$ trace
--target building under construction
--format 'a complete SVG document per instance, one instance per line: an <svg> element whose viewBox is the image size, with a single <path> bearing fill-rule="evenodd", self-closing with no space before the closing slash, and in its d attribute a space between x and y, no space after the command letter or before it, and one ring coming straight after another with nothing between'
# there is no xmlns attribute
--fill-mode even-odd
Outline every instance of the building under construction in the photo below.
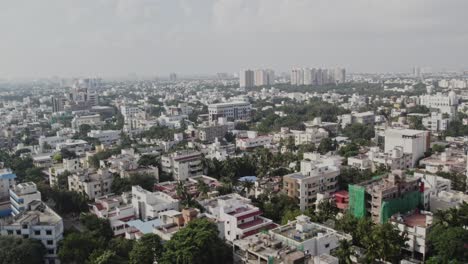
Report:
<svg viewBox="0 0 468 264"><path fill-rule="evenodd" d="M397 213L405 213L422 206L424 186L421 180L410 175L406 175L402 170L393 170L388 176L381 178L376 178L359 184L349 185L349 212L359 219L366 216L371 216L373 222L378 223L384 223L393 215Z"/></svg>

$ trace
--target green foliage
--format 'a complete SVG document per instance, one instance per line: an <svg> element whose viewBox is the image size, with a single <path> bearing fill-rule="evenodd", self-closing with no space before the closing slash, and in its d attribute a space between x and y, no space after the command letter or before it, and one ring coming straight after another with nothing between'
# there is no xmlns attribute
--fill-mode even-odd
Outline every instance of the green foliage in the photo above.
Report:
<svg viewBox="0 0 468 264"><path fill-rule="evenodd" d="M114 234L112 228L111 228L109 220L105 219L98 218L96 215L89 213L82 213L80 216L80 222L87 230L91 235L97 238L101 238L105 239L106 242L110 240L113 236Z"/></svg>
<svg viewBox="0 0 468 264"><path fill-rule="evenodd" d="M155 183L156 183L156 178L153 176L149 174L143 173L135 173L126 178L123 178L119 176L115 176L111 186L111 190L113 193L120 194L123 192L130 191L132 186L137 185L141 186L142 188L147 190L152 191Z"/></svg>
<svg viewBox="0 0 468 264"><path fill-rule="evenodd" d="M330 138L325 138L321 140L317 150L320 154L325 154L331 151L332 151L336 150L337 146L336 142L334 141Z"/></svg>
<svg viewBox="0 0 468 264"><path fill-rule="evenodd" d="M259 207L265 217L271 219L276 222L280 222L285 214L290 211L294 211L299 209L297 200L286 195L287 194L280 193L278 194L270 195L270 196L263 194L256 198L251 201L258 207Z"/></svg>
<svg viewBox="0 0 468 264"><path fill-rule="evenodd" d="M363 140L361 139L367 140L371 140L375 135L374 126L372 125L366 125L358 123L353 123L353 124L346 126L343 131L343 134L351 140L353 141L358 140Z"/></svg>
<svg viewBox="0 0 468 264"><path fill-rule="evenodd" d="M42 195L42 200L47 202L56 212L62 215L65 214L75 213L75 214L83 212L88 211L87 198L82 194L64 189L54 188L44 184L37 185Z"/></svg>
<svg viewBox="0 0 468 264"><path fill-rule="evenodd" d="M443 178L451 180L451 187L453 190L465 192L467 189L467 182L466 177L464 174L453 172L445 172L441 171L436 173L438 174L436 175L443 177Z"/></svg>
<svg viewBox="0 0 468 264"><path fill-rule="evenodd" d="M100 162L101 160L105 160L109 158L113 155L115 155L120 154L121 150L121 148L116 148L112 149L106 150L99 152L98 152L92 156L91 155L88 159L89 164L96 169L98 169L100 166Z"/></svg>
<svg viewBox="0 0 468 264"><path fill-rule="evenodd" d="M432 147L432 151L435 152L440 153L445 151L445 146L436 144L435 143Z"/></svg>
<svg viewBox="0 0 468 264"><path fill-rule="evenodd" d="M359 153L359 145L353 142L350 143L342 147L338 150L339 155L340 155L346 158L358 155Z"/></svg>
<svg viewBox="0 0 468 264"><path fill-rule="evenodd" d="M408 114L409 113L417 113L426 114L430 113L430 109L427 107L423 105L417 105L415 106L407 109Z"/></svg>
<svg viewBox="0 0 468 264"><path fill-rule="evenodd" d="M409 116L407 119L408 124L410 129L421 130L426 130L422 123L422 117L416 116Z"/></svg>
<svg viewBox="0 0 468 264"><path fill-rule="evenodd" d="M129 258L130 259L129 264L153 264L155 260L160 260L162 256L163 252L163 247L162 242L160 237L154 234L146 234L140 238L134 245L132 251L130 251Z"/></svg>
<svg viewBox="0 0 468 264"><path fill-rule="evenodd" d="M138 161L138 165L141 166L146 167L150 166L159 167L160 163L159 158L153 155L142 155Z"/></svg>
<svg viewBox="0 0 468 264"><path fill-rule="evenodd" d="M80 233L75 232L67 234L64 239L60 242L58 256L62 263L67 263L74 264L83 263L87 259L88 259L93 251L105 248L105 241L101 239L96 239L91 233L87 232Z"/></svg>
<svg viewBox="0 0 468 264"><path fill-rule="evenodd" d="M169 263L194 264L215 263L232 263L232 251L218 236L218 230L215 224L212 223L205 219L198 219L192 221L184 228L175 234L170 241L165 244L165 250L160 261L158 263L168 264Z"/></svg>
<svg viewBox="0 0 468 264"><path fill-rule="evenodd" d="M44 263L43 257L46 253L46 249L42 243L38 240L18 238L9 236L0 236L0 264L40 264Z"/></svg>
<svg viewBox="0 0 468 264"><path fill-rule="evenodd" d="M128 262L123 259L123 258L118 255L115 251L111 250L105 250L103 251L99 250L95 250L90 256L88 262L87 260L87 264L124 264Z"/></svg>
<svg viewBox="0 0 468 264"><path fill-rule="evenodd" d="M141 135L143 137L155 139L170 140L172 140L174 136L174 133L178 133L183 132L183 129L173 129L163 126L153 126L148 130L143 132Z"/></svg>

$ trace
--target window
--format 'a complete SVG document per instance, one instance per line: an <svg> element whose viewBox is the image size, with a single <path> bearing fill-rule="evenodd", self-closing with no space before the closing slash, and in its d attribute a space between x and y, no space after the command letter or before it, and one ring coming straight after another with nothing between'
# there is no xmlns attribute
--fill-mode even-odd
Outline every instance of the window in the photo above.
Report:
<svg viewBox="0 0 468 264"><path fill-rule="evenodd" d="M47 240L46 243L48 245L53 245L53 240Z"/></svg>
<svg viewBox="0 0 468 264"><path fill-rule="evenodd" d="M47 252L49 254L54 254L54 249L48 249Z"/></svg>
<svg viewBox="0 0 468 264"><path fill-rule="evenodd" d="M25 239L28 239L30 237L28 236L30 235L27 234L23 235L24 240Z"/></svg>
<svg viewBox="0 0 468 264"><path fill-rule="evenodd" d="M325 243L325 248L329 248L330 244L328 242L326 245Z"/></svg>
<svg viewBox="0 0 468 264"><path fill-rule="evenodd" d="M7 234L9 235L13 235L13 230L7 230Z"/></svg>
<svg viewBox="0 0 468 264"><path fill-rule="evenodd" d="M52 230L46 230L46 235L52 235Z"/></svg>
<svg viewBox="0 0 468 264"><path fill-rule="evenodd" d="M16 234L19 235L21 234L21 231L20 230L16 230Z"/></svg>
<svg viewBox="0 0 468 264"><path fill-rule="evenodd" d="M35 230L34 233L36 235L40 235L40 230Z"/></svg>

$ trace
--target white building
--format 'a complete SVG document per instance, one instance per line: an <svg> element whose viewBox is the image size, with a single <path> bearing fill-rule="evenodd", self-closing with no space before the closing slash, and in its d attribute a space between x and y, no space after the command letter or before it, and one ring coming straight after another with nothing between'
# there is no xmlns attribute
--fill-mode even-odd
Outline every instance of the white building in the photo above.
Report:
<svg viewBox="0 0 468 264"><path fill-rule="evenodd" d="M59 242L63 237L64 227L62 218L44 203L39 200L35 200L27 204L23 212L11 218L5 218L0 220L0 235L5 236L14 236L24 238L29 238L41 241L46 249L46 253L44 257L45 263L50 264L50 263L59 264L60 262L57 256Z"/></svg>
<svg viewBox="0 0 468 264"><path fill-rule="evenodd" d="M14 216L18 215L28 209L28 204L36 200L41 201L41 193L37 189L36 183L31 182L24 182L26 183L21 183L13 187L9 192L12 215Z"/></svg>
<svg viewBox="0 0 468 264"><path fill-rule="evenodd" d="M451 115L456 113L459 104L459 100L458 97L454 91L452 91L447 95L440 93L438 93L434 95L429 94L420 96L420 104L429 108L434 108L438 109L442 113L446 113Z"/></svg>
<svg viewBox="0 0 468 264"><path fill-rule="evenodd" d="M262 86L273 85L274 83L275 78L274 71L270 69L258 69L254 71L254 82L255 86Z"/></svg>
<svg viewBox="0 0 468 264"><path fill-rule="evenodd" d="M248 131L247 133L247 137L241 138L237 138L236 141L236 147L242 149L240 150L245 150L254 148L259 147L264 147L270 145L272 141L273 137L268 135L260 136L259 137L256 131Z"/></svg>
<svg viewBox="0 0 468 264"><path fill-rule="evenodd" d="M71 122L72 128L76 130L78 130L82 124L83 125L97 126L101 125L101 118L99 114L95 114L93 115L77 116L73 118L73 119Z"/></svg>
<svg viewBox="0 0 468 264"><path fill-rule="evenodd" d="M379 166L383 166L391 170L404 170L413 167L413 162L412 155L408 153L404 153L403 148L404 147L398 146L391 149L389 153L381 152L378 147L371 147L366 155L360 155L353 157L348 157L348 165L358 168L362 170L369 169L375 171Z"/></svg>
<svg viewBox="0 0 468 264"><path fill-rule="evenodd" d="M179 180L184 180L191 177L203 174L202 153L197 151L186 150L188 151L181 151L170 154L165 155L161 157L162 170L167 173L172 173L174 179Z"/></svg>
<svg viewBox="0 0 468 264"><path fill-rule="evenodd" d="M127 222L136 218L135 211L131 202L131 193L124 193L120 196L111 194L101 197L95 198L95 202L90 205L90 212L100 218L109 220L110 224L115 236L119 236L125 234L126 228L126 222Z"/></svg>
<svg viewBox="0 0 468 264"><path fill-rule="evenodd" d="M66 172L66 171L72 173L82 169L82 165L79 159L64 159L63 158L62 163L56 164L48 169L49 175L49 183L52 187L57 185L58 177L60 175Z"/></svg>
<svg viewBox="0 0 468 264"><path fill-rule="evenodd" d="M88 132L88 137L94 138L98 139L101 143L107 146L111 145L116 144L120 141L120 137L121 131L117 130L90 130L92 131Z"/></svg>
<svg viewBox="0 0 468 264"><path fill-rule="evenodd" d="M106 170L99 169L97 172L91 172L87 170L77 172L73 174L68 177L68 182L69 190L73 191L87 195L89 199L95 199L96 197L100 197L110 193L111 191L111 187L113 180L113 175Z"/></svg>
<svg viewBox="0 0 468 264"><path fill-rule="evenodd" d="M86 152L91 150L91 146L89 145L87 141L79 139L69 139L62 143L58 143L56 146L56 151L61 151L62 149L66 149L72 152L74 152L78 155L84 155Z"/></svg>
<svg viewBox="0 0 468 264"><path fill-rule="evenodd" d="M428 150L430 141L430 132L428 131L415 130L405 129L394 129L390 128L385 130L385 153L388 153L396 147L403 147L403 152L407 153L412 155L412 166L415 166L417 162L420 158L424 157L424 153Z"/></svg>
<svg viewBox="0 0 468 264"><path fill-rule="evenodd" d="M233 121L240 120L250 120L251 116L251 104L248 102L236 101L238 102L231 102L212 104L208 105L209 119L210 122L216 121L220 117L224 117Z"/></svg>
<svg viewBox="0 0 468 264"><path fill-rule="evenodd" d="M166 194L162 192L151 192L146 190L139 186L132 186L132 205L135 211L136 217L137 217L143 220L149 220L157 218L161 212L164 212L170 210L179 210L179 201Z"/></svg>
<svg viewBox="0 0 468 264"><path fill-rule="evenodd" d="M434 132L438 132L447 130L449 122L451 121L451 118L444 113L442 113L432 112L430 116L422 118L422 122L423 126L430 130Z"/></svg>
<svg viewBox="0 0 468 264"><path fill-rule="evenodd" d="M229 241L233 241L239 239L255 234L265 229L276 227L272 220L262 217L262 213L259 208L252 205L250 200L237 194L229 194L223 196L201 201L200 203L207 213L215 217L215 218L224 225L220 227L220 232L224 233L224 238Z"/></svg>

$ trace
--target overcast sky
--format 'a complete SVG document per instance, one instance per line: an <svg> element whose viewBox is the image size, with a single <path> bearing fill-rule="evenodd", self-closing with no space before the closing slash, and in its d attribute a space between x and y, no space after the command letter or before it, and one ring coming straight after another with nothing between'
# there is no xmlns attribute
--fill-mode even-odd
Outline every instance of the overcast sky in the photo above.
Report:
<svg viewBox="0 0 468 264"><path fill-rule="evenodd" d="M462 0L26 0L0 0L0 78L23 77L76 76L125 76L131 73L142 75L166 75L170 72L185 74L203 74L221 72L235 72L242 68L270 67L278 71L287 70L294 66L327 67L344 66L353 72L409 72L413 66L431 67L435 70L468 70L468 0Z"/></svg>

